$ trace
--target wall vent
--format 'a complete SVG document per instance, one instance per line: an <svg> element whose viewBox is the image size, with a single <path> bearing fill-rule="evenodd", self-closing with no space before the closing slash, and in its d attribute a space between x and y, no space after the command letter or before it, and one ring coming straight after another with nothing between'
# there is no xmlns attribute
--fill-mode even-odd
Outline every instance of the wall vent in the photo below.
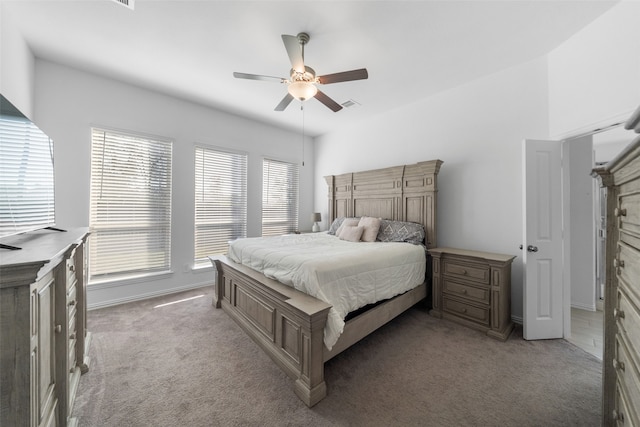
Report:
<svg viewBox="0 0 640 427"><path fill-rule="evenodd" d="M113 1L126 7L132 10L134 10L134 4L135 0L113 0Z"/></svg>
<svg viewBox="0 0 640 427"><path fill-rule="evenodd" d="M351 99L346 101L341 104L344 108L348 108L358 106L362 105L361 104L354 100Z"/></svg>

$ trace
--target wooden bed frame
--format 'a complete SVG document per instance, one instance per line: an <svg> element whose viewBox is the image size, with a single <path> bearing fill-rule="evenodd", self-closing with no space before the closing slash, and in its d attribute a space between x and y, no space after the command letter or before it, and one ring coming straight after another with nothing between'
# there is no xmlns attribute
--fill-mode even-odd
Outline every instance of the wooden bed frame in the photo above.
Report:
<svg viewBox="0 0 640 427"><path fill-rule="evenodd" d="M414 289L378 305L347 321L343 333L330 352L323 343L324 328L331 305L266 277L260 273L222 256L210 258L216 270L214 306L227 312L245 331L295 382L294 392L310 408L326 396L326 384L324 380L324 363L426 297L428 290L426 281ZM437 177L442 161L432 160L415 164L368 171L327 176L329 223L341 216L349 217L370 216L393 220L417 222L424 225L426 232L425 245L429 248L436 247L436 215Z"/></svg>

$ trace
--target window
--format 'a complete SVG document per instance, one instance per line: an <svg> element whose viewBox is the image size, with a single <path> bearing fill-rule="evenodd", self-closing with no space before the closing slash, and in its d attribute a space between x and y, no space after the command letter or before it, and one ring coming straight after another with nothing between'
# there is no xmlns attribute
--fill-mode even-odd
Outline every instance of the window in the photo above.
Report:
<svg viewBox="0 0 640 427"><path fill-rule="evenodd" d="M263 191L262 214L262 236L277 235L281 235L298 231L298 177L299 173L297 164L267 159L263 160Z"/></svg>
<svg viewBox="0 0 640 427"><path fill-rule="evenodd" d="M208 263L207 256L212 255L226 253L229 241L237 238L246 237L247 224L247 155L196 147L195 154L195 244L194 257L196 265Z"/></svg>
<svg viewBox="0 0 640 427"><path fill-rule="evenodd" d="M100 129L92 129L90 212L90 228L92 233L89 246L89 281L95 281L170 270L171 233L171 178L172 142Z"/></svg>

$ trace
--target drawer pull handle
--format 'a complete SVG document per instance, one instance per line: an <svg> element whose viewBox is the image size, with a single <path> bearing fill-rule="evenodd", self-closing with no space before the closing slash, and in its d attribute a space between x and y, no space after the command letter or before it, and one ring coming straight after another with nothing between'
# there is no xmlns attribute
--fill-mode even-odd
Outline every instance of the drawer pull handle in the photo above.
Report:
<svg viewBox="0 0 640 427"><path fill-rule="evenodd" d="M614 307L613 314L614 319L621 319L625 318L625 314L623 310L620 310Z"/></svg>
<svg viewBox="0 0 640 427"><path fill-rule="evenodd" d="M61 325L56 325L54 329L55 333L61 333L62 329Z"/></svg>
<svg viewBox="0 0 640 427"><path fill-rule="evenodd" d="M73 301L70 301L68 305L70 306L74 306L76 304L76 300L71 300Z"/></svg>
<svg viewBox="0 0 640 427"><path fill-rule="evenodd" d="M72 273L75 269L74 265L70 265L69 268L69 269Z"/></svg>
<svg viewBox="0 0 640 427"><path fill-rule="evenodd" d="M626 216L627 212L626 208L615 208L614 213L615 216L618 217L622 216Z"/></svg>
<svg viewBox="0 0 640 427"><path fill-rule="evenodd" d="M75 368L71 368L69 371L70 374L73 374L75 372Z"/></svg>
<svg viewBox="0 0 640 427"><path fill-rule="evenodd" d="M612 416L613 420L620 421L624 422L624 415L623 413L616 410L613 410L612 412Z"/></svg>
<svg viewBox="0 0 640 427"><path fill-rule="evenodd" d="M69 339L75 339L76 336L75 333L73 333L69 335Z"/></svg>
<svg viewBox="0 0 640 427"><path fill-rule="evenodd" d="M617 359L613 359L613 368L616 370L620 369L619 370L623 371L625 370L625 366L623 362L618 361Z"/></svg>
<svg viewBox="0 0 640 427"><path fill-rule="evenodd" d="M615 258L614 257L613 263L615 268L620 267L620 268L624 268L625 264L624 260L619 260Z"/></svg>

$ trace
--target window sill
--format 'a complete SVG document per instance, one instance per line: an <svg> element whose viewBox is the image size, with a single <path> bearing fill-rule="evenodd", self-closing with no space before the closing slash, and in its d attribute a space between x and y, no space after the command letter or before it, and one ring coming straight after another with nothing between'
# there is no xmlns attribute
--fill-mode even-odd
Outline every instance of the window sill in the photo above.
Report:
<svg viewBox="0 0 640 427"><path fill-rule="evenodd" d="M164 271L126 276L122 276L117 278L101 279L99 280L89 281L88 287L95 290L101 289L105 289L114 287L125 286L157 280L171 277L175 273L171 270L166 270Z"/></svg>

